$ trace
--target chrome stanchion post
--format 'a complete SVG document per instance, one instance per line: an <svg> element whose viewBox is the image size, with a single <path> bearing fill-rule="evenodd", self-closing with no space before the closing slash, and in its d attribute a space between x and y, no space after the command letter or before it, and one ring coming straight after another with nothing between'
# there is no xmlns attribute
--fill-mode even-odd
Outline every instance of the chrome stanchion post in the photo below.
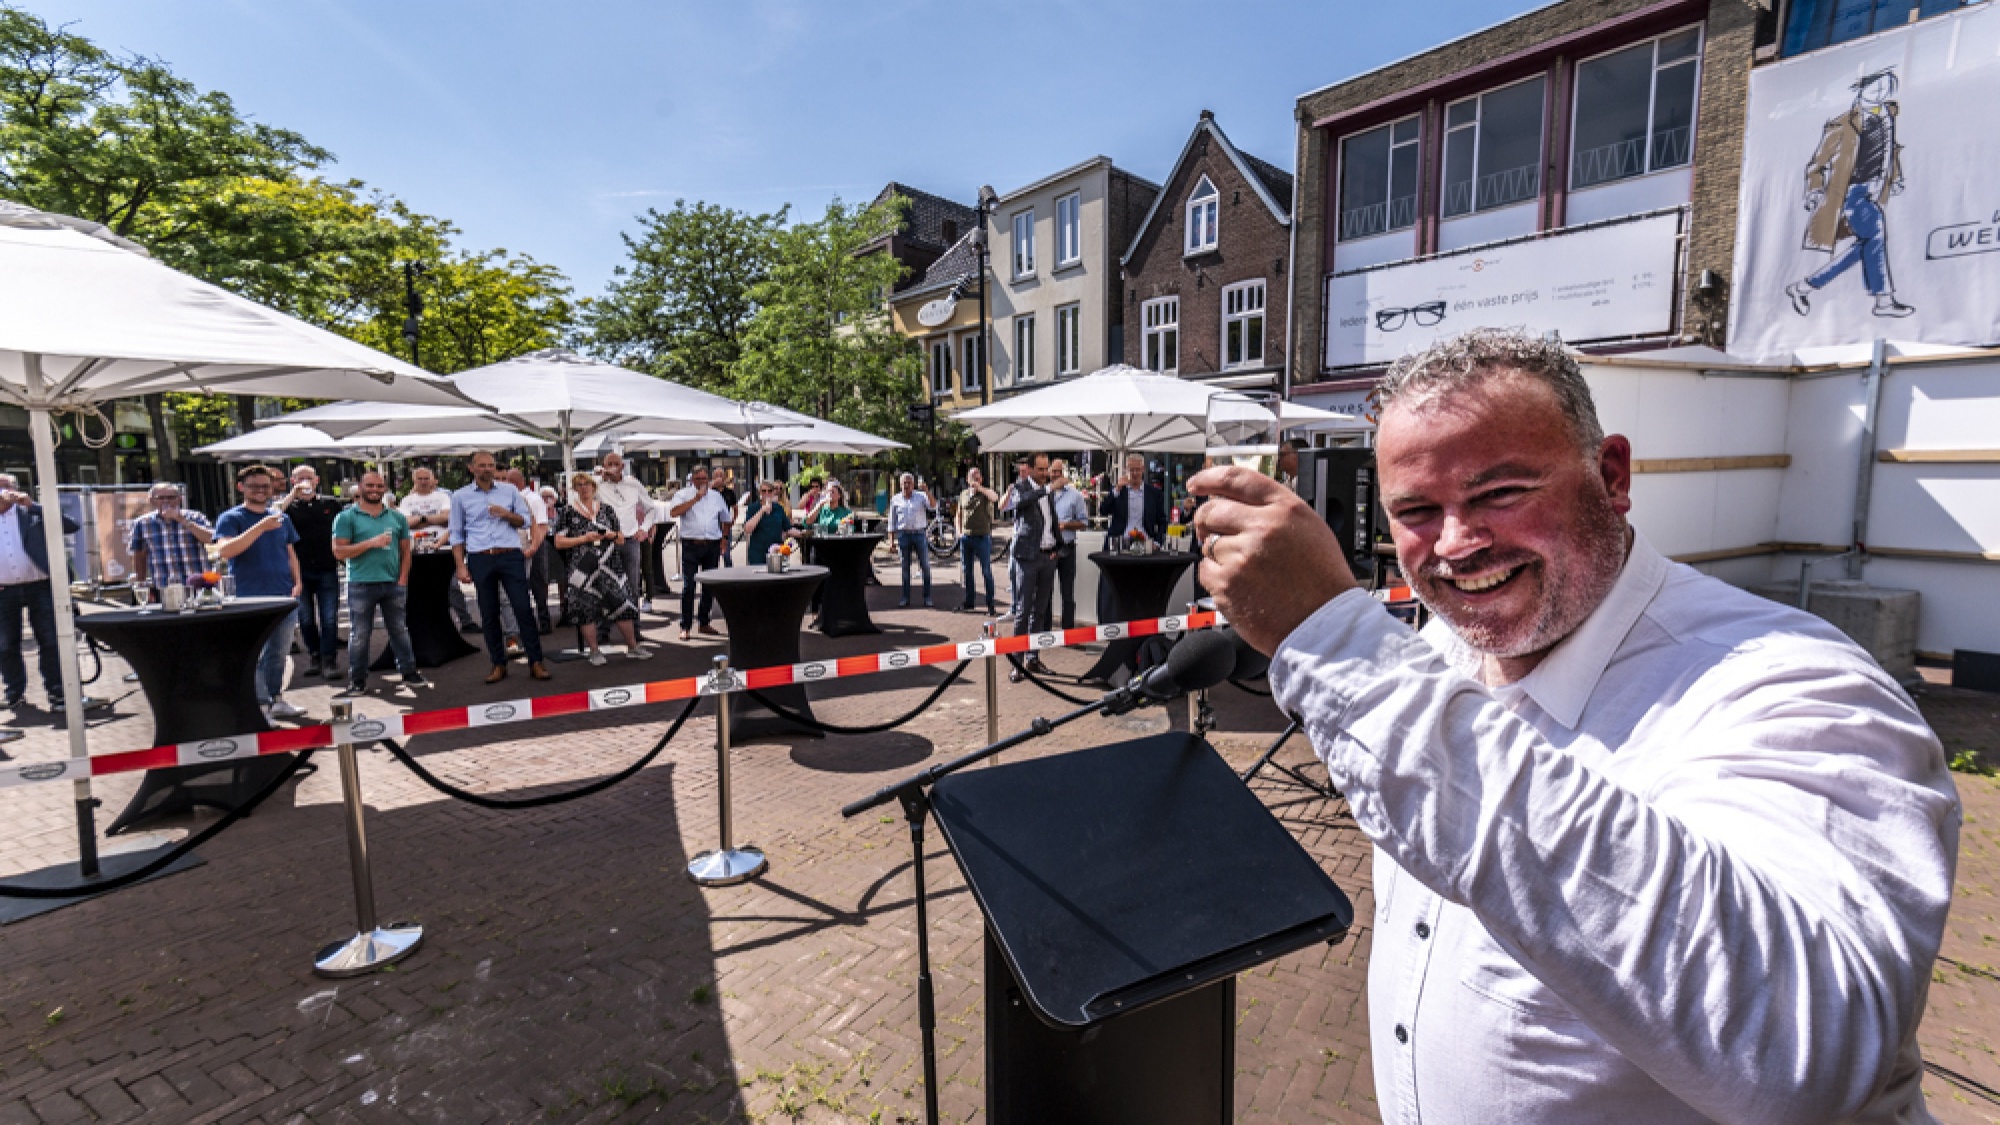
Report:
<svg viewBox="0 0 2000 1125"><path fill-rule="evenodd" d="M999 621L988 621L981 625L981 636L989 645L985 659L986 741L988 745L999 741L998 725L999 721L998 709L998 655L995 649L997 642Z"/></svg>
<svg viewBox="0 0 2000 1125"><path fill-rule="evenodd" d="M716 656L710 678L711 689L716 692L719 820L719 848L696 855L687 870L689 879L701 886L726 886L741 883L756 877L768 869L768 862L761 850L753 846L734 847L732 834L730 769L731 711L728 690L737 685L727 656Z"/></svg>
<svg viewBox="0 0 2000 1125"><path fill-rule="evenodd" d="M357 931L352 937L326 945L316 955L314 967L319 976L348 977L364 974L404 958L416 950L423 938L422 926L400 921L386 926L378 926L366 836L356 748L351 741L337 742L348 846L357 913ZM352 720L352 704L347 702L333 703L333 721L338 729Z"/></svg>
<svg viewBox="0 0 2000 1125"><path fill-rule="evenodd" d="M1216 727L1216 718L1208 697L1208 689L1204 688L1194 693L1191 698L1192 714L1190 724L1192 732L1199 738L1203 738ZM1200 601L1190 601L1187 608L1188 618L1203 610Z"/></svg>

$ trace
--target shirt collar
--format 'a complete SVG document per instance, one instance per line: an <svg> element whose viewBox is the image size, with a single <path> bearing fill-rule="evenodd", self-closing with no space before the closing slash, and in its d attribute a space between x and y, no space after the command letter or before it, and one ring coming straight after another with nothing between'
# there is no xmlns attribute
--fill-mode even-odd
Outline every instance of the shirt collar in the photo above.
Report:
<svg viewBox="0 0 2000 1125"><path fill-rule="evenodd" d="M1574 730L1604 671L1665 582L1669 563L1634 527L1632 545L1616 583L1595 610L1514 688L1531 698L1539 708L1566 729ZM1449 659L1457 668L1476 678L1483 658L1446 628L1450 648Z"/></svg>

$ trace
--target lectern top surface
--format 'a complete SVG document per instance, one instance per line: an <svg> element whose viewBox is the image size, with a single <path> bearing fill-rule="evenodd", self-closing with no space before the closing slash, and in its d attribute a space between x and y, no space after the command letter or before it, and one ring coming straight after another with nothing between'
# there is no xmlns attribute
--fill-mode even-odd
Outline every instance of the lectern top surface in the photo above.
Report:
<svg viewBox="0 0 2000 1125"><path fill-rule="evenodd" d="M1080 1027L1204 984L1342 932L1352 923L1352 908L1345 896L1205 741L1182 732L958 773L940 779L932 793L935 815L1024 993L1045 1021Z"/></svg>

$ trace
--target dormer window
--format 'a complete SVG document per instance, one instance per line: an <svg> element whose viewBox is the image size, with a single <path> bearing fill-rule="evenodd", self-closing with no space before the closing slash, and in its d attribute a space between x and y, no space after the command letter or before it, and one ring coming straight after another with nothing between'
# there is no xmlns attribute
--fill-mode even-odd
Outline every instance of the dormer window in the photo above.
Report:
<svg viewBox="0 0 2000 1125"><path fill-rule="evenodd" d="M1198 182L1187 204L1186 223L1186 254L1195 254L1215 250L1217 243L1218 192L1210 180L1204 175Z"/></svg>

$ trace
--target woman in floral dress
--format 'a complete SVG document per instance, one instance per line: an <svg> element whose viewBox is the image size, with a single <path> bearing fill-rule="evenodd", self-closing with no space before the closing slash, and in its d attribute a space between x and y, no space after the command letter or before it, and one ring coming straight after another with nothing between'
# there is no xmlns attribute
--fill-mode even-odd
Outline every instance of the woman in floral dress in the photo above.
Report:
<svg viewBox="0 0 2000 1125"><path fill-rule="evenodd" d="M647 659L653 654L639 647L636 630L638 609L632 597L623 554L619 547L624 538L616 511L597 502L597 480L589 474L578 472L572 477L571 487L576 499L557 516L553 532L557 548L569 553L569 570L565 585L568 592L565 619L581 627L590 665L602 666L607 660L598 647L599 627L607 623L615 624L627 645L626 656L632 659Z"/></svg>

